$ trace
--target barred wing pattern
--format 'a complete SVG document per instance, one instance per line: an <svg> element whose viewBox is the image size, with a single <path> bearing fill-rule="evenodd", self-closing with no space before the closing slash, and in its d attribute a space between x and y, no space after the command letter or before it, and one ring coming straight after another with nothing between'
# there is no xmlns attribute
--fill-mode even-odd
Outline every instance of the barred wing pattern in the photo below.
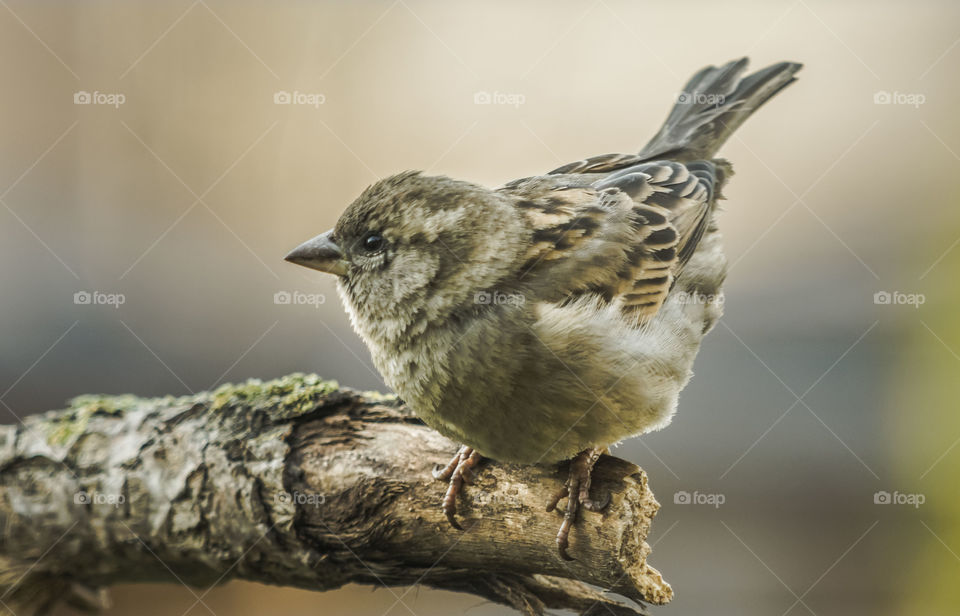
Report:
<svg viewBox="0 0 960 616"><path fill-rule="evenodd" d="M607 155L563 166L549 175L515 181L500 190L515 196L515 205L529 223L531 234L529 249L518 277L544 301L571 301L590 293L618 306L626 316L641 324L657 313L677 277L709 225L717 189L723 178L723 170L711 161L687 162L659 161L636 164L633 155Z"/></svg>

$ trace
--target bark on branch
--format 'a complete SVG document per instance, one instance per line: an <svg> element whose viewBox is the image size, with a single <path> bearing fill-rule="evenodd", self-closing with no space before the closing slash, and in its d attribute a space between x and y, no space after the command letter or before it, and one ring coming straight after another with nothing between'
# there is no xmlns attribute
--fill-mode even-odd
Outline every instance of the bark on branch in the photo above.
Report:
<svg viewBox="0 0 960 616"><path fill-rule="evenodd" d="M473 593L536 615L548 608L569 608L583 614L634 614L643 608L615 602L588 584L615 592L637 602L666 603L673 593L657 571L645 564L650 549L644 541L657 506L642 469L606 455L595 467L595 493L612 492L612 502L603 514L584 512L571 534L572 563L559 559L553 540L560 520L543 506L566 477L556 467L523 467L486 462L475 485L466 489L459 508L466 532L451 529L439 508L444 485L429 479L429 470L447 461L457 447L416 420L396 398L344 389L313 376L294 375L265 383L253 381L181 398L143 399L131 396L82 396L65 409L31 417L22 425L0 427L0 607L25 615L64 600L80 607L95 607L108 585L131 582L181 582L202 587L237 579L317 590L335 589L347 583L399 585L419 584Z"/></svg>

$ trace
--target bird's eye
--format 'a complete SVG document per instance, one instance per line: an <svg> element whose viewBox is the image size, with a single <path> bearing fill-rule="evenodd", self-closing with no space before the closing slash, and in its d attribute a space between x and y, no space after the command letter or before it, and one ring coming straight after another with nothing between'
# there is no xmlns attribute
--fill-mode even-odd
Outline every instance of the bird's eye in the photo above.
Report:
<svg viewBox="0 0 960 616"><path fill-rule="evenodd" d="M369 233L364 237L362 244L365 251L369 253L377 252L383 248L386 242L382 236L378 233Z"/></svg>

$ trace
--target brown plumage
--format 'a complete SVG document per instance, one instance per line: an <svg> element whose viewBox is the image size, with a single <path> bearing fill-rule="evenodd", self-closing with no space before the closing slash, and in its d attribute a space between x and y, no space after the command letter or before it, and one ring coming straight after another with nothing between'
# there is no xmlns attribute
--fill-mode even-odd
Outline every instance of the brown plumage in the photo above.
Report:
<svg viewBox="0 0 960 616"><path fill-rule="evenodd" d="M574 299L585 294L595 294L616 305L639 325L658 311L677 276L696 248L707 227L715 200L714 196L726 175L714 162L702 161L688 165L669 161L634 163L634 158L611 154L577 166L586 174L597 168L614 171L583 186L583 174L566 175L564 166L547 176L515 181L500 190L510 196L528 224L531 241L519 274L520 279L535 285L537 276L544 277L559 299ZM623 168L615 167L618 161L629 165Z"/></svg>
<svg viewBox="0 0 960 616"><path fill-rule="evenodd" d="M370 348L373 360L385 379L427 424L465 446L438 476L450 482L442 507L455 527L455 496L482 456L520 463L554 462L574 458L566 489L567 507L557 540L563 557L578 507L601 510L604 502L590 499L590 471L600 452L616 442L668 425L704 335L720 317L725 264L715 214L720 191L731 174L730 164L713 156L724 141L752 112L793 81L801 65L782 62L741 79L745 59L701 70L688 82L661 130L640 153L597 156L492 190L465 182L408 171L375 183L347 208L334 229L303 244L287 260L338 275L338 286L355 329Z"/></svg>

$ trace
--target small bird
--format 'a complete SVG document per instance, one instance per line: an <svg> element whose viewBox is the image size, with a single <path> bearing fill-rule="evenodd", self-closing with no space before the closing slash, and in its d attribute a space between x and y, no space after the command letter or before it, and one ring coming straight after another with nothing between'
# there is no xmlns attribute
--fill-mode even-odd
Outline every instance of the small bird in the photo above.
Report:
<svg viewBox="0 0 960 616"><path fill-rule="evenodd" d="M553 511L564 497L567 502L556 540L560 556L568 560L569 535L579 508L600 512L610 498L590 497L591 470L608 447L625 439L662 428L670 422L704 336L721 316L726 265L715 215L721 190L733 171L729 162L714 157L721 144L758 108L793 81L801 64L782 62L744 77L747 58L698 71L684 87L662 128L638 154L598 155L492 189L458 180L408 171L375 182L346 209L333 229L303 243L286 256L287 261L338 276L338 289L355 330L364 339L383 378L426 424L464 446L435 477L448 483L441 509L456 529L456 497L483 458L522 464L570 462L568 480L546 507Z"/></svg>

